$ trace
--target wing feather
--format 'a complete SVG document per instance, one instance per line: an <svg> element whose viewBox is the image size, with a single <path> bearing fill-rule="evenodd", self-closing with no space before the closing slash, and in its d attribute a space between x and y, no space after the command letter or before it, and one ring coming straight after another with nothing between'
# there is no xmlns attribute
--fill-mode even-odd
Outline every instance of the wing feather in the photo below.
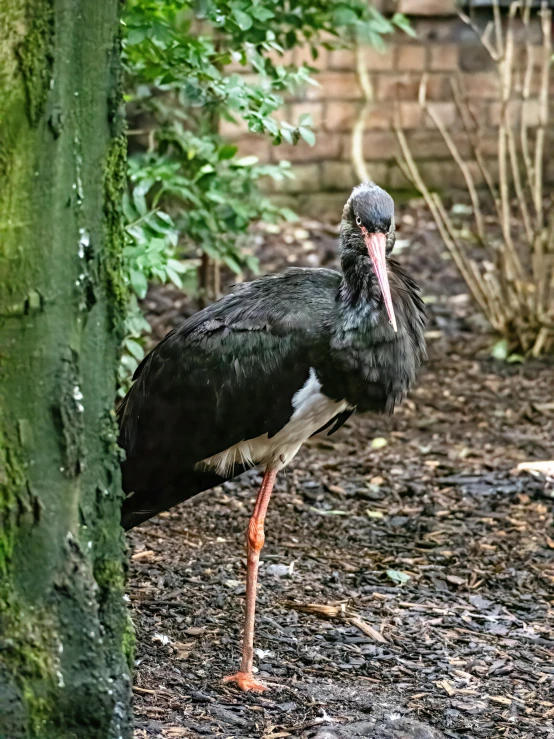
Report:
<svg viewBox="0 0 554 739"><path fill-rule="evenodd" d="M341 275L329 270L291 270L283 275L267 277L239 287L234 293L195 315L167 336L143 361L135 373L135 382L120 408L120 442L126 452L123 473L124 490L136 493L128 501L144 505L144 495L162 494L181 478L183 487L197 463L239 442L265 434L274 435L286 424L293 412L292 397L308 378L310 369L325 341L325 319L333 309Z"/></svg>

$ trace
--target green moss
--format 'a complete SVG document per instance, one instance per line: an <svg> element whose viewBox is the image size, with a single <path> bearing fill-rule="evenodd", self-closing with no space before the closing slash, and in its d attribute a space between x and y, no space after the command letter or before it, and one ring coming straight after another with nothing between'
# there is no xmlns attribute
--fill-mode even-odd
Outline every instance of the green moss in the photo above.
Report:
<svg viewBox="0 0 554 739"><path fill-rule="evenodd" d="M24 83L27 107L27 113L31 126L37 126L43 113L50 87L53 65L54 23L53 0L30 0L27 4L26 15L31 19L29 29L24 39L17 47L17 59Z"/></svg>
<svg viewBox="0 0 554 739"><path fill-rule="evenodd" d="M7 589L3 588L0 592L0 650L2 667L7 673L20 696L25 709L27 735L35 739L44 739L45 730L52 720L53 693L57 692L61 677L59 658L59 643L54 626L48 614L37 612L34 608L22 609L11 597Z"/></svg>
<svg viewBox="0 0 554 739"><path fill-rule="evenodd" d="M136 650L136 633L134 625L130 615L127 612L127 619L122 640L122 651L130 672L133 672Z"/></svg>
<svg viewBox="0 0 554 739"><path fill-rule="evenodd" d="M0 422L0 577L6 577L13 552L16 525L18 514L22 507L22 495L26 487L26 479L23 468L17 454L17 444L4 433Z"/></svg>
<svg viewBox="0 0 554 739"><path fill-rule="evenodd" d="M116 560L104 560L96 563L94 570L94 577L100 591L101 595L105 595L109 590L116 590L120 593L124 592L125 576L123 566L121 562Z"/></svg>
<svg viewBox="0 0 554 739"><path fill-rule="evenodd" d="M59 437L61 449L63 456L65 474L72 477L78 475L84 467L85 454L84 433L84 415L82 401L81 381L79 374L79 357L76 352L68 350L62 362L56 401L52 408L53 414L60 432Z"/></svg>
<svg viewBox="0 0 554 739"><path fill-rule="evenodd" d="M122 266L122 253L125 239L121 205L126 179L127 163L126 165L127 144L126 137L122 135L112 141L104 166L104 214L106 242L105 242L103 267L109 294L112 324L122 338L123 323L126 315L128 302L128 290L123 277Z"/></svg>

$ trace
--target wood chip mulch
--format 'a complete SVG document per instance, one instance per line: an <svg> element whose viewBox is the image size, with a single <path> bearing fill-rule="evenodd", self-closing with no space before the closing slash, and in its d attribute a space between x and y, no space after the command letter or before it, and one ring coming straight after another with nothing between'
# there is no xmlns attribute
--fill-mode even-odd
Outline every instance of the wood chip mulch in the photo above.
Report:
<svg viewBox="0 0 554 739"><path fill-rule="evenodd" d="M519 462L553 459L554 373L551 361L509 365L489 359L489 348L494 339L483 332L462 284L418 206L404 210L398 238L412 244L401 256L421 282L430 308L430 358L415 390L394 416L353 418L337 435L312 439L280 478L269 511L260 575L255 662L261 679L272 689L264 694L242 694L220 679L238 668L245 573L244 534L261 476L255 471L167 512L130 533L131 565L129 592L138 641L135 680L136 739L192 737L337 739L359 737L378 739L554 739L554 481L543 474L516 470ZM265 269L281 269L284 263L335 264L337 243L333 229L308 221L279 233L259 232L257 246ZM157 338L193 308L183 297L176 313L176 295L154 288L146 301Z"/></svg>

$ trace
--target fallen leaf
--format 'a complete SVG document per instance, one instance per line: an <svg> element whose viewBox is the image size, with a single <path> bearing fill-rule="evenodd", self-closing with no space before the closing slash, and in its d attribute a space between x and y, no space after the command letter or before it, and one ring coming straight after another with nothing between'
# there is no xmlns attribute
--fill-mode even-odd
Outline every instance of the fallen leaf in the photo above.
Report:
<svg viewBox="0 0 554 739"><path fill-rule="evenodd" d="M374 510L368 510L370 509L366 510L366 515L371 518L378 519L380 519L384 517L384 515L382 511Z"/></svg>
<svg viewBox="0 0 554 739"><path fill-rule="evenodd" d="M310 506L310 510L320 515L327 516L345 516L349 515L347 511L339 510L328 510L318 509L314 507Z"/></svg>
<svg viewBox="0 0 554 739"><path fill-rule="evenodd" d="M154 556L155 552L151 550L143 550L132 555L131 559L134 561L138 561L144 559L148 559Z"/></svg>
<svg viewBox="0 0 554 739"><path fill-rule="evenodd" d="M409 575L401 571L390 569L386 571L387 575L391 580L400 584L403 584L407 582L411 579Z"/></svg>
<svg viewBox="0 0 554 739"><path fill-rule="evenodd" d="M353 617L349 619L350 623L355 626L361 631L368 636L369 636L379 643L387 643L386 638L378 631L371 626L371 625L364 621L359 617Z"/></svg>
<svg viewBox="0 0 554 739"><path fill-rule="evenodd" d="M446 680L441 680L443 681L438 681L435 683L437 687L442 688L449 696L453 696L455 695L457 691L456 691L455 687Z"/></svg>
<svg viewBox="0 0 554 739"><path fill-rule="evenodd" d="M506 705L511 705L512 701L508 698L503 696L489 696L489 700Z"/></svg>
<svg viewBox="0 0 554 739"><path fill-rule="evenodd" d="M172 643L170 637L164 634L159 633L155 633L153 637L152 636L152 641L155 642L159 643L163 646L165 646Z"/></svg>
<svg viewBox="0 0 554 739"><path fill-rule="evenodd" d="M458 576L452 575L447 575L446 578L447 581L453 584L460 585L464 585L467 581L463 578Z"/></svg>

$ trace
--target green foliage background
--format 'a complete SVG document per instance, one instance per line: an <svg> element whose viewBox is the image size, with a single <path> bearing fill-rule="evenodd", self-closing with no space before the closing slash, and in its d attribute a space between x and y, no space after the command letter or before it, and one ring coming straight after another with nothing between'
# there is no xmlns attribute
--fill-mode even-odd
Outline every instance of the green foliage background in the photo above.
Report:
<svg viewBox="0 0 554 739"><path fill-rule="evenodd" d="M290 210L278 207L260 190L259 181L266 176L278 180L292 176L288 161L277 166L260 164L256 157L239 157L235 146L223 140L218 133L220 120L244 121L251 132L269 137L275 146L284 141L293 144L302 139L312 146L316 142L309 115L292 122L277 120L275 114L284 104L284 94L315 82L312 67L280 63L287 49L308 45L315 61L322 46L329 48L343 47L356 42L384 47L383 36L398 28L411 32L406 19L397 13L389 20L363 0L197 0L127 0L123 18L123 51L127 113L129 124L129 185L124 204L127 240L124 257L124 272L131 294L125 344L120 373L121 393L127 388L133 371L144 354L140 337L149 328L140 311L137 298L144 298L150 279L179 285L197 269L191 258L202 253L238 273L246 267L255 270L255 261L244 251L249 226L253 220L276 221L295 218ZM256 74L245 76L227 71L231 64L239 64Z"/></svg>

